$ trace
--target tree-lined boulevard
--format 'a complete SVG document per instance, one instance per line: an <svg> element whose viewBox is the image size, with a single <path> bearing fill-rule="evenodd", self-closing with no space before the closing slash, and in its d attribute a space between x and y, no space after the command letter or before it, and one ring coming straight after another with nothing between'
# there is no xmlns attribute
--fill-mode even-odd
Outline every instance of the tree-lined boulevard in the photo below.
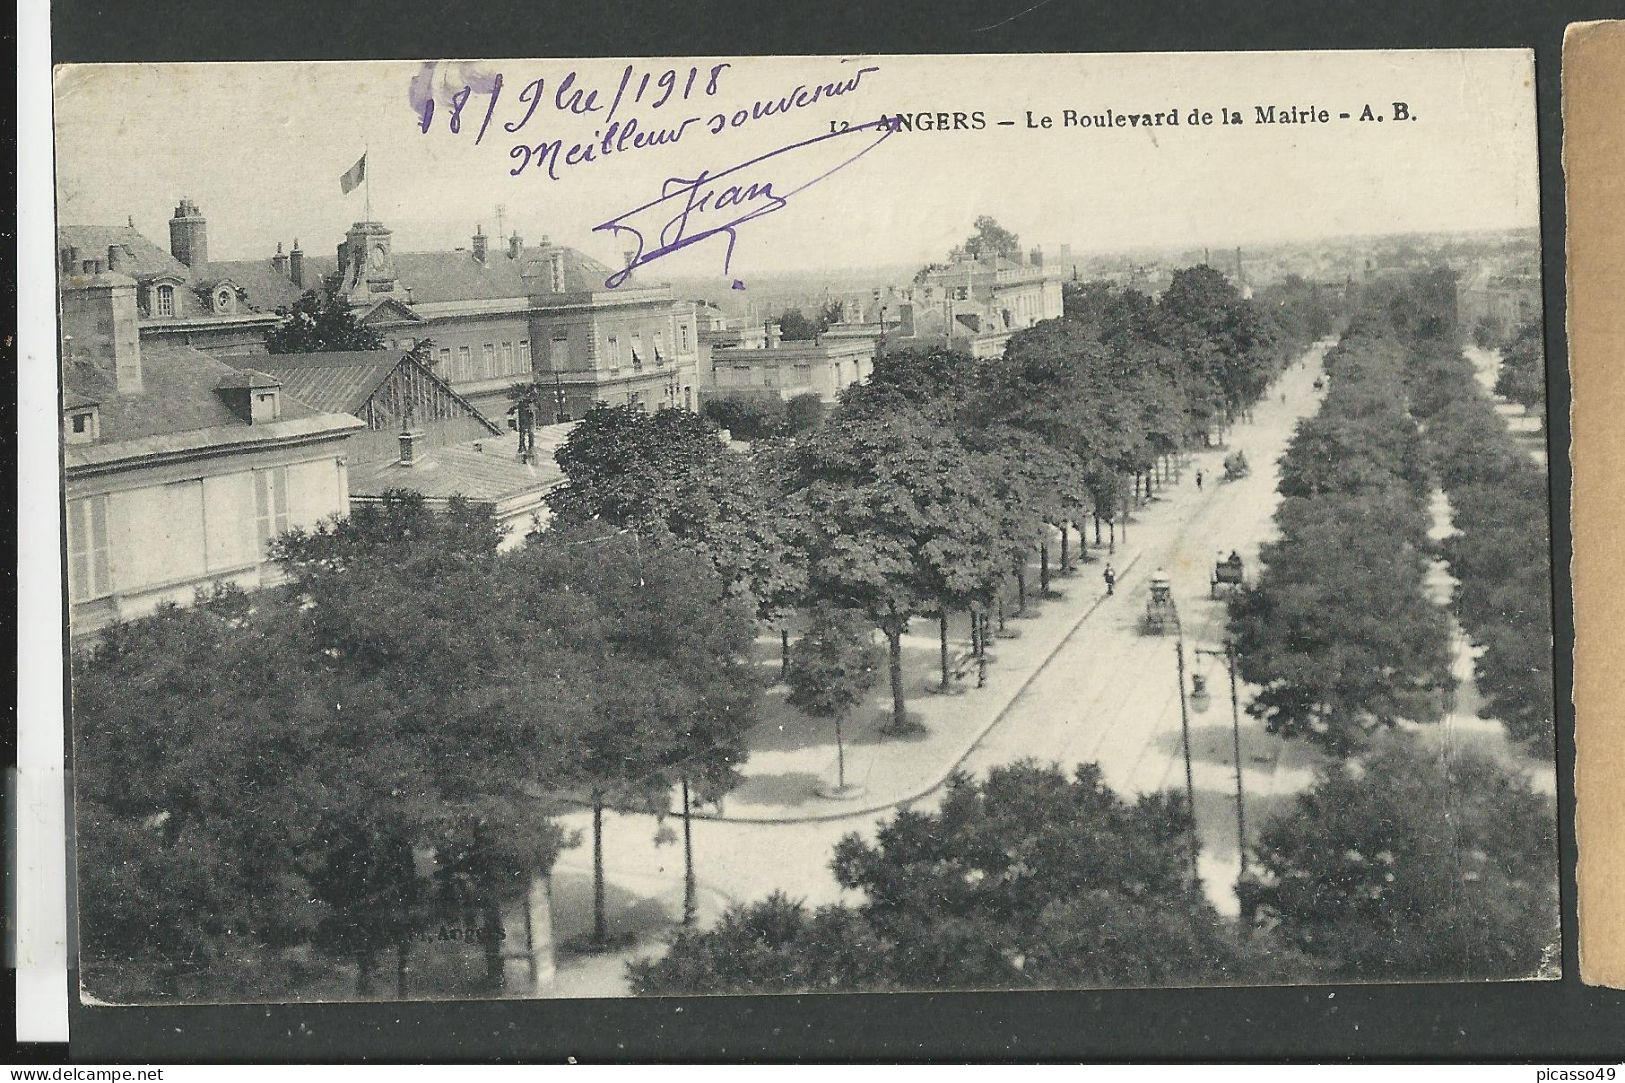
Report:
<svg viewBox="0 0 1625 1083"><path fill-rule="evenodd" d="M1339 299L1292 278L1249 300L1210 266L1181 270L1159 298L1090 282L1067 286L1067 315L1016 333L999 358L893 350L829 412L731 449L698 414L595 407L557 454L567 483L549 497L554 522L513 553L465 506L439 517L404 496L277 543L289 585L251 598L228 594L111 631L75 664L81 750L82 910L108 934L86 938L95 976L140 997L244 985L263 996L353 979L355 994L520 990L575 996L765 988L909 988L1532 975L1542 964L1556 892L1549 815L1523 775L1528 756L1425 747L1419 734L1450 714L1450 616L1429 595L1431 497L1443 485L1462 533L1444 543L1487 702L1532 749L1552 726L1535 681L1508 676L1538 643L1523 578L1511 596L1487 594L1496 560L1521 560L1519 525L1544 520L1527 456L1480 450L1489 409L1435 280ZM480 945L479 980L418 948L450 924ZM1516 513L1497 518L1482 485L1516 489ZM1167 591L1172 624L1145 621L1151 588ZM1245 581L1216 584L1216 562L1234 552ZM1002 231L986 219L973 240L997 247ZM806 967L762 968L776 952Z"/></svg>

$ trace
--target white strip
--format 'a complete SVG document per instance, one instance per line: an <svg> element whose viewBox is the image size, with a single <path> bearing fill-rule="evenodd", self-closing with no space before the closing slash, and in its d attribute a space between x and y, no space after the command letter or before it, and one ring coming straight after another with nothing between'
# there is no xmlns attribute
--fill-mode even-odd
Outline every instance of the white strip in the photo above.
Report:
<svg viewBox="0 0 1625 1083"><path fill-rule="evenodd" d="M54 209L52 182L51 80L48 0L23 0L18 6L17 135L18 217L17 221L19 334L18 351L18 752L16 848L16 1036L19 1041L66 1041L68 1037L64 810L59 498Z"/></svg>

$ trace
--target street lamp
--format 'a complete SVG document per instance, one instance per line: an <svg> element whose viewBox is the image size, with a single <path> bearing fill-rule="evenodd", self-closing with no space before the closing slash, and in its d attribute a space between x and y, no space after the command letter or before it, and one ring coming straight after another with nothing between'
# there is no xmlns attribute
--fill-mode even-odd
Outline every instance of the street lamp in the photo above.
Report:
<svg viewBox="0 0 1625 1083"><path fill-rule="evenodd" d="M1233 754L1235 773L1235 794L1237 814L1238 852L1240 864L1239 879L1244 880L1247 876L1246 838L1243 782L1239 733L1239 701L1236 652L1232 641L1227 639L1223 649L1193 647L1195 655L1224 659L1228 670L1232 711ZM1191 706L1198 713L1205 712L1211 700L1204 675L1197 674L1192 677Z"/></svg>
<svg viewBox="0 0 1625 1083"><path fill-rule="evenodd" d="M1185 659L1182 634L1176 640L1176 650L1182 743L1189 815L1188 828L1188 841L1192 881L1193 885L1199 884L1198 860L1199 848L1195 820L1194 786L1190 745L1190 730L1185 687Z"/></svg>

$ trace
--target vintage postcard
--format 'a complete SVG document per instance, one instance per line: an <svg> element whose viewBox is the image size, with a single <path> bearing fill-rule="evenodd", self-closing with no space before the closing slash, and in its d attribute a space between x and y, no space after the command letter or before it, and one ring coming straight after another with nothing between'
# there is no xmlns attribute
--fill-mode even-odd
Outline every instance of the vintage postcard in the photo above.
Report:
<svg viewBox="0 0 1625 1083"><path fill-rule="evenodd" d="M1555 978L1559 968L1550 538L1533 57L1509 50L1220 54L733 57L60 66L55 81L62 445L82 997L99 1004L1141 987Z"/></svg>

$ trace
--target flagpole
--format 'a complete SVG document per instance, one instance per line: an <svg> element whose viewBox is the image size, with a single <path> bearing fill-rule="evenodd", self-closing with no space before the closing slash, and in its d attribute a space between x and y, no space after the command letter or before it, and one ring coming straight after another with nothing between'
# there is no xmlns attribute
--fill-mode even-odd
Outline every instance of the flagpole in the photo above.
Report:
<svg viewBox="0 0 1625 1083"><path fill-rule="evenodd" d="M363 166L363 180L365 188L365 217L370 224L373 220L371 209L370 186L370 172L367 167L366 162L368 151L367 145L364 141Z"/></svg>

